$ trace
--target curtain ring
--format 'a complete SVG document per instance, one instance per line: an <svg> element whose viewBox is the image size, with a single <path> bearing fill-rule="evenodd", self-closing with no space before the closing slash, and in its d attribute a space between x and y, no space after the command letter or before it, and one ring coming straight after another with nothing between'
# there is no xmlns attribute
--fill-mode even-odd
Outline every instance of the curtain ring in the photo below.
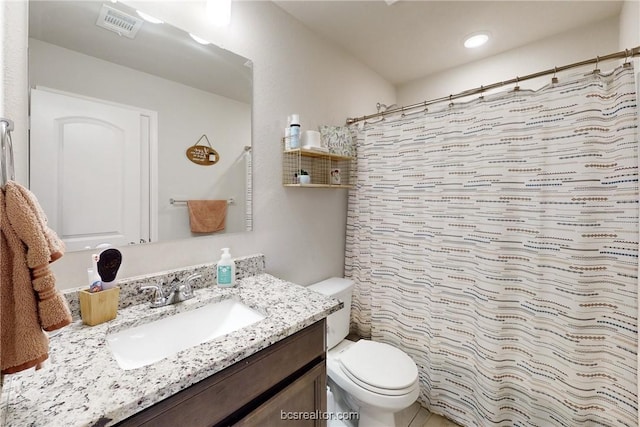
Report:
<svg viewBox="0 0 640 427"><path fill-rule="evenodd" d="M520 77L516 76L516 85L513 90L515 92L519 91L520 90L519 83L519 78Z"/></svg>
<svg viewBox="0 0 640 427"><path fill-rule="evenodd" d="M425 101L424 104L424 108L423 112L426 113L430 110L428 110L427 101Z"/></svg>
<svg viewBox="0 0 640 427"><path fill-rule="evenodd" d="M631 67L631 63L629 61L629 50L627 49L625 49L625 61L623 64L623 68L629 68Z"/></svg>
<svg viewBox="0 0 640 427"><path fill-rule="evenodd" d="M478 99L482 101L483 99L484 101L484 94L483 96L484 89L483 85L481 85L479 91L480 91L480 95Z"/></svg>
<svg viewBox="0 0 640 427"><path fill-rule="evenodd" d="M450 108L454 106L454 103L452 101L452 96L450 93L449 98L449 105L448 105Z"/></svg>
<svg viewBox="0 0 640 427"><path fill-rule="evenodd" d="M401 108L401 118L407 117L406 116L405 111L404 113L405 108L403 105Z"/></svg>
<svg viewBox="0 0 640 427"><path fill-rule="evenodd" d="M554 66L554 73L552 79L552 84L557 84L559 81L557 77L556 78L557 71L557 67Z"/></svg>
<svg viewBox="0 0 640 427"><path fill-rule="evenodd" d="M598 68L599 62L599 56L596 57L596 63L594 71L593 69L593 74L597 74L600 73L600 69Z"/></svg>

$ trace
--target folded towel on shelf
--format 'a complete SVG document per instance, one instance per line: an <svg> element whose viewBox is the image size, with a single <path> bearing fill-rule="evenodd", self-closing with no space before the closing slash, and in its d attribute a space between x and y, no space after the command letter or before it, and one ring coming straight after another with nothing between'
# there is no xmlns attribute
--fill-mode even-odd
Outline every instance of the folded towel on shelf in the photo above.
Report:
<svg viewBox="0 0 640 427"><path fill-rule="evenodd" d="M226 216L227 210L227 200L188 200L187 203L189 211L190 228L192 233L210 233L220 231L225 229Z"/></svg>
<svg viewBox="0 0 640 427"><path fill-rule="evenodd" d="M12 373L33 367L38 367L48 356L48 339L43 330L52 331L68 325L72 320L67 301L55 286L55 277L48 264L61 257L64 252L64 245L53 230L49 229L46 218L33 193L11 180L5 186L0 197L1 264L0 268L2 284L0 298L0 357L2 373Z"/></svg>

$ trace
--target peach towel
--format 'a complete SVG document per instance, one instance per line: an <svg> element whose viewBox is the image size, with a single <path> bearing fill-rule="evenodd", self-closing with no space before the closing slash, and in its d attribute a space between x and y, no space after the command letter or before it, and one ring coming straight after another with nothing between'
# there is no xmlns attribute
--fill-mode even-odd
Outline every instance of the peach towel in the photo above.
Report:
<svg viewBox="0 0 640 427"><path fill-rule="evenodd" d="M191 232L196 233L210 233L223 230L225 229L225 225L227 209L227 200L188 200L187 203L189 210L189 216Z"/></svg>
<svg viewBox="0 0 640 427"><path fill-rule="evenodd" d="M64 244L47 225L47 220L34 195L28 190L11 180L0 193L0 243L2 254L0 265L1 278L0 295L0 357L2 373L13 373L36 366L48 358L48 339L43 330L52 331L68 325L72 320L67 301L55 287L55 277L48 264L61 257L64 251Z"/></svg>

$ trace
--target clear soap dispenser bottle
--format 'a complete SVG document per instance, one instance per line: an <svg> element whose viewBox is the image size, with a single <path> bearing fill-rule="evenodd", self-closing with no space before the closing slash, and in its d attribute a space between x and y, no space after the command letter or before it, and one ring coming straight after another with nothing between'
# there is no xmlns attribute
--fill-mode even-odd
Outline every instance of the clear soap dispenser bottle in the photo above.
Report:
<svg viewBox="0 0 640 427"><path fill-rule="evenodd" d="M235 285L235 262L233 261L229 252L229 248L223 248L221 257L217 264L217 285L223 287L231 287Z"/></svg>

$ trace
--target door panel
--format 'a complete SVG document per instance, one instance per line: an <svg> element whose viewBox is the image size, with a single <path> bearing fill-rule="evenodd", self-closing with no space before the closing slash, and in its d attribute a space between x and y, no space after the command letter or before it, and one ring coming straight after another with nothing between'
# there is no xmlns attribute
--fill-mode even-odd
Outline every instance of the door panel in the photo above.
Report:
<svg viewBox="0 0 640 427"><path fill-rule="evenodd" d="M142 138L140 112L106 103L38 89L31 90L30 189L37 197L49 220L49 224L65 242L68 250L76 250L104 243L122 245L148 238L141 230L141 174L140 167Z"/></svg>

